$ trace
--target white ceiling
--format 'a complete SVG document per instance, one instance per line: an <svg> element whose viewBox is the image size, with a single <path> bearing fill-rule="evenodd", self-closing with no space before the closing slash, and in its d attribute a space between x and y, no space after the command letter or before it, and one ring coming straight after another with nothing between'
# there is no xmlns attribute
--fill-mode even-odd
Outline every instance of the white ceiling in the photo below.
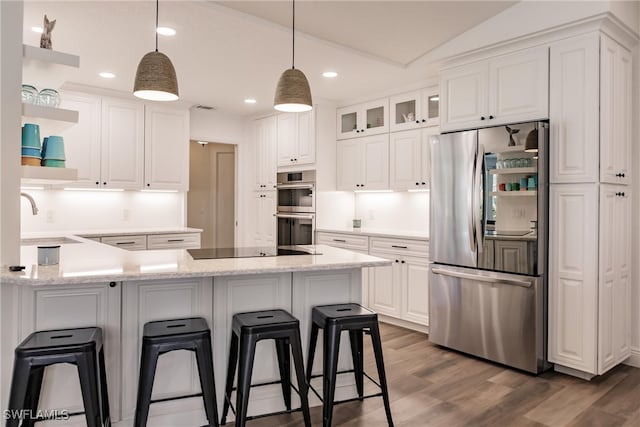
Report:
<svg viewBox="0 0 640 427"><path fill-rule="evenodd" d="M406 64L448 40L512 5L515 2L453 1L434 2L362 1L301 1L296 4L296 26L299 30L296 39L296 64L308 77L314 97L338 100L358 98L425 80L430 72L424 66L414 67ZM291 65L291 1L238 2L160 1L160 25L174 27L178 32L175 37L160 37L159 49L172 59L178 75L181 98L191 103L209 105L231 113L249 115L270 111L276 83L280 74ZM81 69L62 67L51 69L27 67L24 80L41 88L44 81L65 81L131 92L137 63L143 55L154 48L155 1L34 1L26 0L24 19L24 42L38 46L39 35L31 31L31 27L41 25L44 13L57 21L52 37L54 49L81 56ZM322 77L321 72L331 69L339 72L339 77L331 80ZM102 71L111 71L118 76L112 80L101 79L97 74ZM242 102L247 96L257 99L257 105L247 105Z"/></svg>

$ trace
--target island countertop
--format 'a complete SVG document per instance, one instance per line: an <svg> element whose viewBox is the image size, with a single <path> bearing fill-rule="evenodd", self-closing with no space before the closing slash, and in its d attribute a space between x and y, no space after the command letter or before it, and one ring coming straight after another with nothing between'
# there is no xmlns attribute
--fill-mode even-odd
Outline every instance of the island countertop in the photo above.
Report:
<svg viewBox="0 0 640 427"><path fill-rule="evenodd" d="M68 236L81 242L62 244L60 248L60 261L59 265L37 266L37 246L21 246L21 264L27 268L21 272L12 272L5 266L0 271L0 283L39 286L44 285L97 283L101 282L170 279L194 277L221 276L346 269L390 265L390 261L324 245L315 246L321 255L306 255L200 260L194 260L185 249L129 251L74 236Z"/></svg>

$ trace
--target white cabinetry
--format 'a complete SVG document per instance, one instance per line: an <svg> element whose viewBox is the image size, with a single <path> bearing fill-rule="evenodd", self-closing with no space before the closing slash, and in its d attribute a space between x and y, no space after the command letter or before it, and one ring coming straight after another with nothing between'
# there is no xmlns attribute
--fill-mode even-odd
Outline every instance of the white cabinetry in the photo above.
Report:
<svg viewBox="0 0 640 427"><path fill-rule="evenodd" d="M180 249L201 248L201 237L200 233L183 233L179 234L152 234L147 236L147 249L151 250L154 249Z"/></svg>
<svg viewBox="0 0 640 427"><path fill-rule="evenodd" d="M531 49L475 63L444 70L442 76L440 92L441 96L441 131L451 131L548 118L548 63L548 47Z"/></svg>
<svg viewBox="0 0 640 427"><path fill-rule="evenodd" d="M145 137L144 188L153 189L168 189L184 191L188 191L189 177L189 110L156 105L146 105L145 112Z"/></svg>
<svg viewBox="0 0 640 427"><path fill-rule="evenodd" d="M391 97L389 101L390 115L390 132L408 130L428 126L437 126L439 123L439 86L432 87L402 94Z"/></svg>
<svg viewBox="0 0 640 427"><path fill-rule="evenodd" d="M390 133L390 187L394 190L421 189L428 189L430 185L430 137L438 134L438 127L425 129Z"/></svg>
<svg viewBox="0 0 640 427"><path fill-rule="evenodd" d="M526 274L530 269L528 265L529 256L528 253L528 242L523 240L498 240L494 240L494 254L495 270L515 272Z"/></svg>
<svg viewBox="0 0 640 427"><path fill-rule="evenodd" d="M276 185L277 163L277 116L272 116L255 121L256 143L256 167L255 171L256 177L255 190L274 190Z"/></svg>
<svg viewBox="0 0 640 427"><path fill-rule="evenodd" d="M382 99L362 104L337 109L337 139L342 139L387 133L389 132L388 113L388 109L389 105L388 98Z"/></svg>
<svg viewBox="0 0 640 427"><path fill-rule="evenodd" d="M277 221L275 215L277 207L276 200L276 192L272 191L267 191L263 192L256 192L254 195L256 205L254 211L256 216L254 241L256 246L275 246L276 244Z"/></svg>
<svg viewBox="0 0 640 427"><path fill-rule="evenodd" d="M123 249L134 251L137 250L147 250L147 235L124 235L122 236L106 236L101 238L101 243L107 244L113 246Z"/></svg>
<svg viewBox="0 0 640 427"><path fill-rule="evenodd" d="M337 186L338 190L377 190L389 188L389 135L385 134L354 140L339 142L337 147L338 167Z"/></svg>
<svg viewBox="0 0 640 427"><path fill-rule="evenodd" d="M277 166L287 166L309 164L315 163L315 128L314 111L300 113L293 113L281 114L277 116Z"/></svg>

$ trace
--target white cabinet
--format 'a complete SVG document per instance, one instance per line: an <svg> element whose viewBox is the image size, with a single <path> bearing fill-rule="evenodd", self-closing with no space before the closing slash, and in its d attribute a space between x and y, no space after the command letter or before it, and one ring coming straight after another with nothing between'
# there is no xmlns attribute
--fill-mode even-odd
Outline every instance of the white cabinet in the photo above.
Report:
<svg viewBox="0 0 640 427"><path fill-rule="evenodd" d="M189 249L194 248L196 249L201 247L201 237L200 233L181 233L179 234L152 234L147 236L147 249L151 250L156 249Z"/></svg>
<svg viewBox="0 0 640 427"><path fill-rule="evenodd" d="M589 35L565 40L552 44L550 52L550 141L550 183L569 183L590 182L594 183L598 181L599 134L599 52L600 36L596 33Z"/></svg>
<svg viewBox="0 0 640 427"><path fill-rule="evenodd" d="M529 255L528 256L529 249L527 241L519 240L498 240L500 239L494 241L494 254L495 270L507 271L526 274L527 272L531 270L528 265Z"/></svg>
<svg viewBox="0 0 640 427"><path fill-rule="evenodd" d="M256 232L254 237L255 245L258 246L275 246L276 244L277 221L275 215L277 207L276 204L276 192L272 191L266 191L264 192L256 192L254 196L256 204L254 210L256 216L255 221Z"/></svg>
<svg viewBox="0 0 640 427"><path fill-rule="evenodd" d="M341 108L337 109L337 139L342 139L381 134L389 132L388 113L388 109L389 105L388 98L378 100L353 106Z"/></svg>
<svg viewBox="0 0 640 427"><path fill-rule="evenodd" d="M256 190L274 190L276 185L277 165L277 116L272 116L262 119L256 120L255 125L256 139L255 137L256 147L255 152L256 165L255 174L256 179L255 186Z"/></svg>
<svg viewBox="0 0 640 427"><path fill-rule="evenodd" d="M548 98L549 67L548 47L531 49L445 70L442 73L440 93L442 97L441 127L443 131L451 131L548 118Z"/></svg>
<svg viewBox="0 0 640 427"><path fill-rule="evenodd" d="M315 128L314 111L300 113L293 113L281 114L277 116L277 166L289 166L315 163Z"/></svg>
<svg viewBox="0 0 640 427"><path fill-rule="evenodd" d="M415 257L403 257L405 263L403 267L402 293L401 318L407 320L427 326L429 323L428 303L429 294L428 281L429 273L428 269L429 265L428 259Z"/></svg>
<svg viewBox="0 0 640 427"><path fill-rule="evenodd" d="M610 38L603 35L601 42L600 77L600 181L608 183L631 184L631 163L632 159L631 142L632 120L632 60L631 53Z"/></svg>
<svg viewBox="0 0 640 427"><path fill-rule="evenodd" d="M88 286L64 285L38 287L26 286L20 288L21 315L20 319L19 340L26 338L32 331L85 327L101 327L103 332L109 401L112 420L118 420L120 411L120 358L122 354L120 347L120 311L121 303L120 284L113 282L109 283L92 284ZM39 409L63 409L72 412L81 412L84 407L80 387L77 367L70 364L60 364L46 368L39 404ZM83 417L75 417L70 419L83 425L84 421Z"/></svg>
<svg viewBox="0 0 640 427"><path fill-rule="evenodd" d="M339 142L337 147L338 167L337 186L338 190L377 190L389 188L389 135L377 135L356 140Z"/></svg>
<svg viewBox="0 0 640 427"><path fill-rule="evenodd" d="M390 186L393 190L422 189L428 189L430 185L430 137L438 134L438 127L419 130L419 129L394 133L390 133Z"/></svg>
<svg viewBox="0 0 640 427"><path fill-rule="evenodd" d="M99 187L137 190L142 188L144 172L143 168L144 160L144 105L138 102L115 98L102 98L101 153L101 182Z"/></svg>
<svg viewBox="0 0 640 427"><path fill-rule="evenodd" d="M371 255L392 261L392 266L370 268L369 279L369 306L378 313L398 318L401 318L402 284L402 266L398 257L393 254L381 252L370 252Z"/></svg>
<svg viewBox="0 0 640 427"><path fill-rule="evenodd" d="M408 130L428 126L437 126L439 122L439 86L432 87L402 94L391 97L389 101L390 115L390 132Z"/></svg>
<svg viewBox="0 0 640 427"><path fill-rule="evenodd" d="M189 182L189 110L175 108L153 104L145 106L144 183L144 189L155 189L187 191Z"/></svg>

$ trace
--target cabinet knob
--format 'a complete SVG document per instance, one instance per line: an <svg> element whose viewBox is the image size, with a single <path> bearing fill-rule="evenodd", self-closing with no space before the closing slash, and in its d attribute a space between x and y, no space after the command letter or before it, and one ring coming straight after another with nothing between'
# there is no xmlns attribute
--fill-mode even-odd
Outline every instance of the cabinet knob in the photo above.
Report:
<svg viewBox="0 0 640 427"><path fill-rule="evenodd" d="M361 130L356 130L356 133L359 133L360 131Z"/></svg>
<svg viewBox="0 0 640 427"><path fill-rule="evenodd" d="M481 116L480 120L485 120L485 117L483 116Z"/></svg>
<svg viewBox="0 0 640 427"><path fill-rule="evenodd" d="M107 183L108 182L103 182L103 186L104 184L106 187Z"/></svg>
<svg viewBox="0 0 640 427"><path fill-rule="evenodd" d="M405 260L402 260L401 263L405 263Z"/></svg>
<svg viewBox="0 0 640 427"><path fill-rule="evenodd" d="M420 184L425 185L426 185L426 182L423 182Z"/></svg>
<svg viewBox="0 0 640 427"><path fill-rule="evenodd" d="M293 158L295 159L293 160L297 162L297 158Z"/></svg>
<svg viewBox="0 0 640 427"><path fill-rule="evenodd" d="M359 131L363 133L364 131L364 129L362 129Z"/></svg>
<svg viewBox="0 0 640 427"><path fill-rule="evenodd" d="M423 124L424 123L427 121L424 119L421 120Z"/></svg>
<svg viewBox="0 0 640 427"><path fill-rule="evenodd" d="M494 119L495 118L492 114L491 116L490 114L489 119Z"/></svg>
<svg viewBox="0 0 640 427"><path fill-rule="evenodd" d="M150 183L147 183L147 186L150 187Z"/></svg>
<svg viewBox="0 0 640 427"><path fill-rule="evenodd" d="M360 187L360 184L356 184L356 187Z"/></svg>
<svg viewBox="0 0 640 427"><path fill-rule="evenodd" d="M416 124L419 124L420 122L420 120L416 120Z"/></svg>
<svg viewBox="0 0 640 427"><path fill-rule="evenodd" d="M109 286L112 288L116 287L117 283L116 285L116 282L111 282L110 281Z"/></svg>
<svg viewBox="0 0 640 427"><path fill-rule="evenodd" d="M419 182L416 182L415 185L418 186L419 184Z"/></svg>
<svg viewBox="0 0 640 427"><path fill-rule="evenodd" d="M95 181L97 182L94 184L99 185L100 184L99 181Z"/></svg>
<svg viewBox="0 0 640 427"><path fill-rule="evenodd" d="M398 261L400 260L395 260L396 263L400 262Z"/></svg>
<svg viewBox="0 0 640 427"><path fill-rule="evenodd" d="M364 187L366 185L362 184L361 183L361 187Z"/></svg>

